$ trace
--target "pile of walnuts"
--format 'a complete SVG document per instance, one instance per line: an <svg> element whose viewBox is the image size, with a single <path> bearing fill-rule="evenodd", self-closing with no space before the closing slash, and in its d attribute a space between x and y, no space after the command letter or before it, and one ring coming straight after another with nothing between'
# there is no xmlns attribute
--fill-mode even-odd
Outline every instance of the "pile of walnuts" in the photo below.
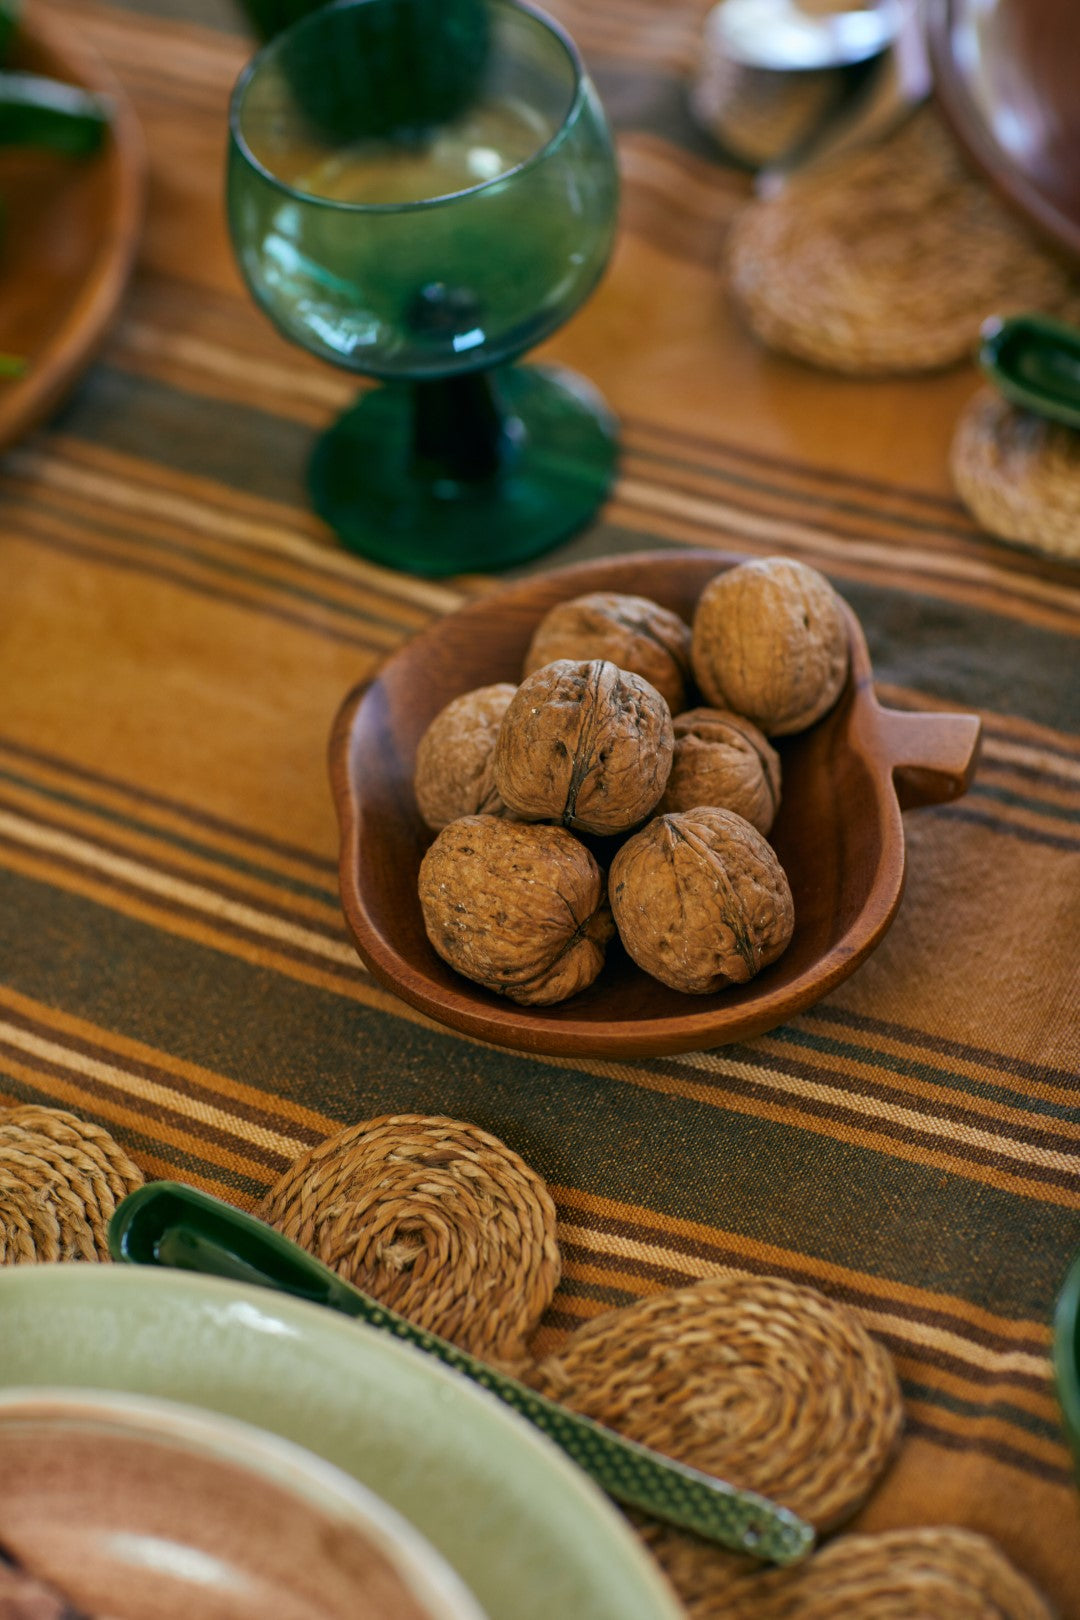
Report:
<svg viewBox="0 0 1080 1620"><path fill-rule="evenodd" d="M713 578L699 598L691 629L673 613L642 597L597 592L555 606L539 624L526 657L522 683L487 686L453 699L432 722L418 748L414 786L421 816L438 833L420 867L419 894L428 938L455 971L521 1004L550 1005L583 990L599 975L614 931L640 969L677 990L700 995L745 982L784 952L794 928L789 882L766 838L780 803L780 759L768 739L801 731L818 721L838 699L847 675L848 638L839 598L823 576L801 562L778 557L746 562ZM706 706L686 707L694 684ZM599 838L606 875L593 852Z"/></svg>

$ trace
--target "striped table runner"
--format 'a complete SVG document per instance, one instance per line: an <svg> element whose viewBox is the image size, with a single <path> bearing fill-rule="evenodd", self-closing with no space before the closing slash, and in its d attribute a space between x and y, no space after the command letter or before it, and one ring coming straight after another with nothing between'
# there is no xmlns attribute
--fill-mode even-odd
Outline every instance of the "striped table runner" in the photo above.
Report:
<svg viewBox="0 0 1080 1620"><path fill-rule="evenodd" d="M102 358L56 420L3 458L0 492L0 1101L37 1100L71 1108L110 1127L148 1175L178 1175L249 1207L300 1149L348 1122L399 1108L455 1115L495 1131L549 1179L559 1205L566 1278L540 1336L546 1350L581 1319L684 1280L730 1272L775 1273L816 1285L849 1304L894 1353L904 1381L909 1432L899 1461L857 1522L864 1527L953 1522L989 1532L1068 1614L1080 1614L1080 1515L1050 1382L1048 1317L1069 1256L1080 1246L1080 1110L1077 1106L1080 796L1076 573L982 536L950 494L945 459L952 423L977 382L969 369L908 383L850 383L765 356L741 331L721 287L724 234L747 185L715 163L684 106L702 8L690 0L560 0L618 127L625 188L618 254L602 289L548 348L595 379L622 417L626 447L620 484L598 523L550 561L644 547L693 545L800 556L827 571L863 619L884 697L898 704L973 708L986 722L985 758L973 791L959 804L909 815L909 887L897 921L870 961L836 994L794 1022L749 1045L643 1063L550 1063L450 1037L371 983L346 939L335 890L336 837L324 763L327 732L342 694L407 637L493 582L475 577L437 585L368 566L339 552L306 507L301 478L313 432L350 398L350 382L279 341L239 287L222 221L225 100L250 46L226 0L151 0L128 9L82 1L53 9L107 56L135 99L151 155L149 211L138 274Z"/></svg>

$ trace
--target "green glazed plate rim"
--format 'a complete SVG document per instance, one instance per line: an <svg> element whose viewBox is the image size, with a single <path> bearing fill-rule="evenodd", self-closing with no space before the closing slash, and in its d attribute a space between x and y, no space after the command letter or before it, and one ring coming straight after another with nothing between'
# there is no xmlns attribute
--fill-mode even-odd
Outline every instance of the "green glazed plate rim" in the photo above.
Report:
<svg viewBox="0 0 1080 1620"><path fill-rule="evenodd" d="M467 1431L483 1462L460 1461L433 1511L430 1500L387 1498L458 1570L492 1620L538 1620L560 1606L569 1613L564 1597L541 1588L549 1577L574 1586L574 1620L683 1620L683 1613L654 1562L613 1505L559 1449L494 1397L407 1345L319 1307L265 1290L189 1273L83 1263L0 1268L0 1388L13 1385L116 1390L171 1399L229 1415L305 1446L381 1494L376 1457L348 1454L349 1437L377 1402L378 1422L398 1426L401 1448L443 1443L437 1429ZM558 1535L558 1570L536 1568L535 1543ZM475 1527L486 1519L500 1552L492 1558ZM311 1433L311 1401L318 1405L327 1433ZM192 1358L184 1339L200 1338L200 1355ZM527 1512L515 1509L524 1488L528 1492ZM267 1408L253 1415L252 1404L264 1396ZM499 1565L513 1559L513 1580ZM503 1520L495 1533L491 1513Z"/></svg>

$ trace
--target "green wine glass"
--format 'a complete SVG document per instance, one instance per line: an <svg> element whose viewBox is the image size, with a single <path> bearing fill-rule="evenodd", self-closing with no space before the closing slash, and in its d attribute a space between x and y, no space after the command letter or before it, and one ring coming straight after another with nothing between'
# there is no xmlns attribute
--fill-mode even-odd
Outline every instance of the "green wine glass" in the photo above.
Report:
<svg viewBox="0 0 1080 1620"><path fill-rule="evenodd" d="M337 0L275 35L241 74L231 103L228 178L229 225L240 268L256 301L285 336L340 367L380 380L317 440L308 475L313 504L347 547L387 565L429 575L502 568L553 547L587 521L607 492L614 470L617 430L596 390L572 372L509 363L554 332L595 288L610 255L618 201L612 139L600 104L573 43L555 23L519 0Z"/></svg>

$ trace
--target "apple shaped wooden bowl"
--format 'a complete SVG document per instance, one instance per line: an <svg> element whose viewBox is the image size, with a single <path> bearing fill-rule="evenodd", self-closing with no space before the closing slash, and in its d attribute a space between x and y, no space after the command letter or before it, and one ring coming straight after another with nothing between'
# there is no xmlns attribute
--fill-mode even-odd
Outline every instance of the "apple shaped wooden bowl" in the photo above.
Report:
<svg viewBox="0 0 1080 1620"><path fill-rule="evenodd" d="M389 659L375 679L350 693L337 716L330 747L331 778L341 832L340 883L344 914L361 957L379 982L442 1025L495 1044L558 1056L660 1055L721 1045L763 1033L819 1000L855 970L880 940L899 906L906 867L901 809L950 800L965 792L975 769L981 725L974 715L900 712L881 707L874 694L868 650L856 617L847 611L851 653L849 678L837 706L814 728L778 742L783 768L782 804L769 838L790 880L795 910L795 933L784 955L747 984L704 997L677 993L643 973L613 940L604 969L590 989L555 1007L527 1009L454 974L428 943L417 894L418 865L434 836L419 817L412 786L416 747L427 725L451 698L484 684L519 681L526 648L541 617L556 603L593 590L645 595L689 620L706 582L743 558L699 551L641 554L592 562L538 576L471 604L422 633Z"/></svg>

